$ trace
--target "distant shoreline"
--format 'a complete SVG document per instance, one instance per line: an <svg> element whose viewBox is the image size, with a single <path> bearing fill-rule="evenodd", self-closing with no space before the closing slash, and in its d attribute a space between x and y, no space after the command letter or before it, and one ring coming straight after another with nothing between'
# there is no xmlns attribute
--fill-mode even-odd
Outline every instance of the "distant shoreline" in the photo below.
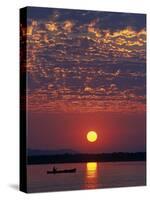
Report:
<svg viewBox="0 0 150 200"><path fill-rule="evenodd" d="M127 153L121 152L118 152L114 153L110 153L92 154L67 154L49 155L34 155L30 156L30 154L27 158L27 163L28 165L41 164L46 164L65 163L74 163L93 162L118 162L137 161L146 161L146 152Z"/></svg>

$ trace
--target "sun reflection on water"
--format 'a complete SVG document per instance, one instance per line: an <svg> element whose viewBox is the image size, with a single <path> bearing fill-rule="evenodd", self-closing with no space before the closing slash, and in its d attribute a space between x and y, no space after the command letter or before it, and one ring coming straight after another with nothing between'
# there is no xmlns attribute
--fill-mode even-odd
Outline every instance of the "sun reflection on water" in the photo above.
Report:
<svg viewBox="0 0 150 200"><path fill-rule="evenodd" d="M92 189L97 188L97 180L98 176L97 172L98 166L97 162L87 162L86 165L86 175L85 180L86 188L90 188Z"/></svg>

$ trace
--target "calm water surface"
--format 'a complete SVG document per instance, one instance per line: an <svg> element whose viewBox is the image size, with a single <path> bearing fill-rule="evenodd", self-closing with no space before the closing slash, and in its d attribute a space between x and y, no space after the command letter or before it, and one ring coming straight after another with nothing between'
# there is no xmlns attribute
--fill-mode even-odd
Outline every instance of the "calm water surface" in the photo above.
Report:
<svg viewBox="0 0 150 200"><path fill-rule="evenodd" d="M66 190L85 189L108 188L114 187L133 186L138 186L146 184L146 162L106 162L102 163L98 162L90 162L88 163L83 163L59 164L51 165L53 164L39 165L28 165L27 168L28 190L28 192L36 192L53 191ZM47 170L52 170L54 165L58 170L75 168L77 169L76 173L51 174L46 174Z"/></svg>

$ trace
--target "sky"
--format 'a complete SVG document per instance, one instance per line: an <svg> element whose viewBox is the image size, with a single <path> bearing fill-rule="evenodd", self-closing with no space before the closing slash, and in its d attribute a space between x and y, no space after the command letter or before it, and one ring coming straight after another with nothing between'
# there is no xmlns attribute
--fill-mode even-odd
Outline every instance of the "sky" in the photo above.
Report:
<svg viewBox="0 0 150 200"><path fill-rule="evenodd" d="M21 23L21 43L27 37L27 46L26 65L22 64L23 73L27 71L27 89L26 94L27 102L28 124L28 148L39 149L72 149L81 152L87 152L91 153L96 152L135 151L145 151L146 133L146 30L146 15L142 14L120 13L94 11L72 10L63 9L35 8L31 7L27 9L27 28ZM86 133L91 130L96 131L98 135L98 140L94 143L89 143L86 139Z"/></svg>

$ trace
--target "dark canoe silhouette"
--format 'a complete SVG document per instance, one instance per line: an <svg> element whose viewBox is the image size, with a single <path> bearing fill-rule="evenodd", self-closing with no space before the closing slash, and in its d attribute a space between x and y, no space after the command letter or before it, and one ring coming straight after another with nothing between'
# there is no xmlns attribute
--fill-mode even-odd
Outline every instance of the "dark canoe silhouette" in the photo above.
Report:
<svg viewBox="0 0 150 200"><path fill-rule="evenodd" d="M72 173L76 172L76 168L73 168L73 169L59 170L53 171L55 170L51 171L47 171L47 174L51 174L64 173Z"/></svg>

